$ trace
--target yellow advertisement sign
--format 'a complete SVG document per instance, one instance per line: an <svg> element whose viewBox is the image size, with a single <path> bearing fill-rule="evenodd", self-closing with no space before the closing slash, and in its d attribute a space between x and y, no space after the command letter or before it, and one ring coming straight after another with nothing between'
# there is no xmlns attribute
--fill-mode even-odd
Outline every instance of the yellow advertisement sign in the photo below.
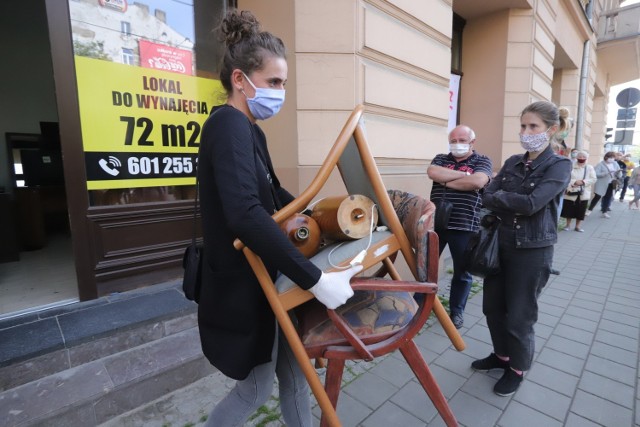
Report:
<svg viewBox="0 0 640 427"><path fill-rule="evenodd" d="M195 171L202 127L214 106L224 102L224 92L219 81L84 57L75 56L82 133L88 190L195 184Z"/></svg>

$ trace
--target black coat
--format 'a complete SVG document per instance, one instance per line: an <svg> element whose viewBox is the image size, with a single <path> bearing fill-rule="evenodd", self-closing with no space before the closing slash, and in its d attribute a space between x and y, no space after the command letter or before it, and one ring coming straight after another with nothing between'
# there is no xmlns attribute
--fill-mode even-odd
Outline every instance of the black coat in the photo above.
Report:
<svg viewBox="0 0 640 427"><path fill-rule="evenodd" d="M295 248L271 217L276 207L274 197L284 206L294 198L281 187L273 171L264 134L258 125L252 125L244 114L232 107L225 105L215 109L203 127L198 164L198 172L204 246L203 280L198 311L198 321L203 352L210 362L228 377L244 380L253 367L269 361L275 334L275 319L261 288L244 255L233 247L234 238L239 238L262 259L273 280L280 271L306 290L318 282L321 272ZM270 176L273 183L273 192L269 180Z"/></svg>

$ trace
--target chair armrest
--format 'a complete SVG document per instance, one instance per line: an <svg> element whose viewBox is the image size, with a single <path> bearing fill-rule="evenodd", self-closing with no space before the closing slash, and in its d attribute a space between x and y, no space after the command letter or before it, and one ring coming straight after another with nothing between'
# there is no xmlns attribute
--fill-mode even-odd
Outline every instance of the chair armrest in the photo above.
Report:
<svg viewBox="0 0 640 427"><path fill-rule="evenodd" d="M350 283L353 290L370 290L389 291L414 292L428 294L435 294L438 289L438 285L434 283L411 281L401 281L372 277L367 277L365 278L353 278Z"/></svg>

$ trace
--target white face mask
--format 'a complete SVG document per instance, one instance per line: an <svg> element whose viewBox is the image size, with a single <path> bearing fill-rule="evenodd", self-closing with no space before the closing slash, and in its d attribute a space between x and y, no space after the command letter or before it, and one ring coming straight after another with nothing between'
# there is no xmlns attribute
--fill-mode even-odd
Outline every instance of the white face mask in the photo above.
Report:
<svg viewBox="0 0 640 427"><path fill-rule="evenodd" d="M606 160L606 164L607 163L611 164L615 162L615 159L614 158L610 158Z"/></svg>
<svg viewBox="0 0 640 427"><path fill-rule="evenodd" d="M449 148L451 153L454 157L463 157L469 153L470 149L470 144L454 143L456 144L449 144Z"/></svg>

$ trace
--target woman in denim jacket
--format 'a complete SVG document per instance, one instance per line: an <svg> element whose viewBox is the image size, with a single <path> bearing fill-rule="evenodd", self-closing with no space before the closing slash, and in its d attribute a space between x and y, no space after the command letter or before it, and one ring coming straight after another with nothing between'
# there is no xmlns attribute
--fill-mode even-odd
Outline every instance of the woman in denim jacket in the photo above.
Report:
<svg viewBox="0 0 640 427"><path fill-rule="evenodd" d="M504 369L504 374L494 386L494 392L501 396L508 396L514 393L521 383L524 371L529 370L533 359L535 338L534 328L538 315L537 299L548 280L553 259L553 246L557 240L558 205L563 193L570 181L571 161L554 153L549 141L554 134L568 128L568 109L559 110L553 103L542 101L528 105L521 114L520 143L527 152L508 158L498 174L484 190L483 205L502 219L499 234L501 273L488 276L484 279L483 309L491 335L494 351L488 357L474 361L471 368L480 371L488 371L492 369Z"/></svg>

